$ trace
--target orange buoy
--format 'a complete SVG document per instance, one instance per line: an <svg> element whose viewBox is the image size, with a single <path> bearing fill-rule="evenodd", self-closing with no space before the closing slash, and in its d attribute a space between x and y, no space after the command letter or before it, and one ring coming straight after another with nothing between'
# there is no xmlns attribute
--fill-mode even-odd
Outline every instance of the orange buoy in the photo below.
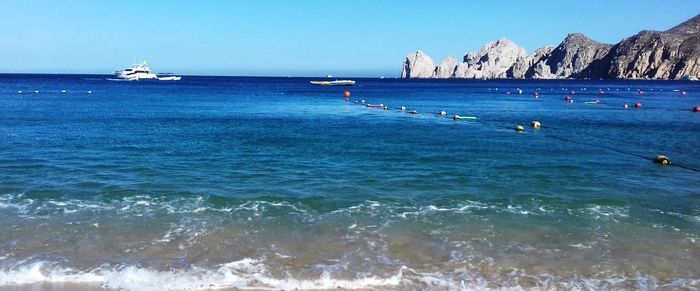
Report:
<svg viewBox="0 0 700 291"><path fill-rule="evenodd" d="M641 108L642 106L642 104L638 102L634 104L635 108Z"/></svg>
<svg viewBox="0 0 700 291"><path fill-rule="evenodd" d="M351 96L351 95L350 91L345 91L344 93L344 97L346 97L346 98Z"/></svg>
<svg viewBox="0 0 700 291"><path fill-rule="evenodd" d="M695 112L700 112L700 106L695 106L692 111Z"/></svg>

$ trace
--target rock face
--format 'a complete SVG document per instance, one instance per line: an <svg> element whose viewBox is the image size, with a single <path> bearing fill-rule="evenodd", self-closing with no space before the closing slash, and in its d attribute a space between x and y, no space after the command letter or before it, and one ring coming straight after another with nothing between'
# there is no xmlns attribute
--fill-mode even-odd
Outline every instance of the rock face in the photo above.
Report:
<svg viewBox="0 0 700 291"><path fill-rule="evenodd" d="M620 79L678 79L700 76L700 15L664 32L648 31L643 31L629 38L625 39L613 47L609 56L609 68L605 77Z"/></svg>
<svg viewBox="0 0 700 291"><path fill-rule="evenodd" d="M504 78L508 77L506 73L519 59L527 57L526 51L510 40L502 39L486 44L478 53L467 53L464 57L464 62L466 63L475 70L480 72L480 78Z"/></svg>
<svg viewBox="0 0 700 291"><path fill-rule="evenodd" d="M403 78L429 78L433 76L433 72L435 69L432 59L421 51L418 51L413 54L407 56L404 62L403 70L401 76Z"/></svg>
<svg viewBox="0 0 700 291"><path fill-rule="evenodd" d="M664 32L650 31L643 31L614 45L599 43L579 33L571 33L556 47L547 46L539 49L530 55L526 54L525 50L506 38L489 43L478 52L466 54L460 64L451 56L435 68L432 64L432 60L420 51L410 55L405 60L401 78L539 78L543 79L564 78L656 79L676 79L700 77L700 15Z"/></svg>
<svg viewBox="0 0 700 291"><path fill-rule="evenodd" d="M551 76L559 78L579 77L583 71L589 69L589 66L596 66L607 54L612 46L594 41L579 33L574 33L568 35L562 43L553 50L543 61L550 70ZM548 72L542 72L543 75L548 75Z"/></svg>
<svg viewBox="0 0 700 291"><path fill-rule="evenodd" d="M436 67L434 71L433 78L449 78L453 76L455 69L456 68L458 63L457 62L456 58L452 56L450 56L442 62Z"/></svg>
<svg viewBox="0 0 700 291"><path fill-rule="evenodd" d="M526 58L519 58L509 71L507 76L519 79L526 78L553 78L548 67L544 66L544 62L554 49L552 46L546 46L537 50L532 54L527 56ZM548 72L546 74L535 69L537 68L536 64L540 64L543 68L540 70Z"/></svg>

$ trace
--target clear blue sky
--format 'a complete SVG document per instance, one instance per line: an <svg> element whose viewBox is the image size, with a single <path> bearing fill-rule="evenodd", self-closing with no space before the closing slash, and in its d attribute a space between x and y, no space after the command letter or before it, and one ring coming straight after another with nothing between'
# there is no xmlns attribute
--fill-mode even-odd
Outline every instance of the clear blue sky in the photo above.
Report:
<svg viewBox="0 0 700 291"><path fill-rule="evenodd" d="M664 30L700 13L700 0L490 1L241 1L97 1L79 0L63 1L1 0L0 5L0 72L107 73L145 59L157 71L173 71L181 74L315 76L328 74L358 76L397 76L406 55L418 49L426 51L437 63L451 54L459 58L467 51L476 51L487 42L504 37L511 39L531 52L542 45L556 45L570 32L581 32L598 41L614 43L643 29Z"/></svg>

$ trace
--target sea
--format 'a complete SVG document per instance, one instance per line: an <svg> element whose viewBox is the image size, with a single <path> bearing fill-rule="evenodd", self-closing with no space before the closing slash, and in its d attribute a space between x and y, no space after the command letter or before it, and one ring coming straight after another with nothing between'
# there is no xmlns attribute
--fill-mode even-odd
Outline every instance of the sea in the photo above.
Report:
<svg viewBox="0 0 700 291"><path fill-rule="evenodd" d="M312 86L307 78L185 76L178 82L115 82L98 75L4 75L0 75L0 290L316 290L341 289L380 290L537 290L700 289L700 114L692 111L700 102L700 83L689 81L517 80L418 80L357 78L355 87ZM666 165L653 162L659 154L672 162Z"/></svg>

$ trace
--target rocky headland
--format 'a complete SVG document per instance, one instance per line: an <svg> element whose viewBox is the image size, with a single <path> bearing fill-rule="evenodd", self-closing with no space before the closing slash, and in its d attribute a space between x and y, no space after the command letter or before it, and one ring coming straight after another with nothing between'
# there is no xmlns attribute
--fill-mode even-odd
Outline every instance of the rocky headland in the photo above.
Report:
<svg viewBox="0 0 700 291"><path fill-rule="evenodd" d="M579 33L570 33L557 47L547 46L543 47L530 54L511 40L502 39L488 43L480 51L467 53L459 63L455 57L449 57L436 66L428 55L421 51L408 55L403 63L402 78L459 78L482 79L508 78L523 79L529 78L540 79L563 79L567 78L584 79L693 79L700 78L700 14L664 32L644 30L613 45L597 42Z"/></svg>

